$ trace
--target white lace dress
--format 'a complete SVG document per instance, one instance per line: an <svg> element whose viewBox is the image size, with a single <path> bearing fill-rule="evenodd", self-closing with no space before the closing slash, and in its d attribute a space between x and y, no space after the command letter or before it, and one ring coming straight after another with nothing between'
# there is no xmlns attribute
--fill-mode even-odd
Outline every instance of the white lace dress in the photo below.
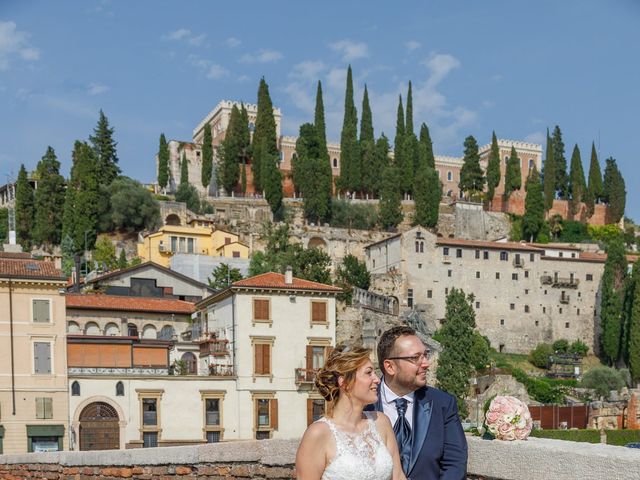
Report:
<svg viewBox="0 0 640 480"><path fill-rule="evenodd" d="M322 476L322 480L351 480L355 479L370 480L388 480L392 478L393 464L392 458L377 429L371 412L364 412L367 418L367 426L360 434L351 434L341 430L330 420L324 417L318 420L327 424L333 434L336 444L336 456L326 468Z"/></svg>

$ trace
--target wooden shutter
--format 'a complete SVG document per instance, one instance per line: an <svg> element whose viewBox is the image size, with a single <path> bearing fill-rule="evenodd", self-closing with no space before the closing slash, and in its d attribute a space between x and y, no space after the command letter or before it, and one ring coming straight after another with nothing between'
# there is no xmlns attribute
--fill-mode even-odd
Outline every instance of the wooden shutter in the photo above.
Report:
<svg viewBox="0 0 640 480"><path fill-rule="evenodd" d="M273 429L277 430L278 428L278 400L276 399L271 399L269 404L270 412L269 411L270 417L270 428Z"/></svg>
<svg viewBox="0 0 640 480"><path fill-rule="evenodd" d="M42 418L49 419L53 418L52 411L52 398L43 398L44 402L44 417Z"/></svg>
<svg viewBox="0 0 640 480"><path fill-rule="evenodd" d="M327 302L312 302L312 322L326 323L327 319Z"/></svg>
<svg viewBox="0 0 640 480"><path fill-rule="evenodd" d="M259 344L254 344L254 374L262 374L263 366L263 355L262 350L265 345Z"/></svg>
<svg viewBox="0 0 640 480"><path fill-rule="evenodd" d="M263 357L263 374L271 374L271 345L267 344L264 344L262 349Z"/></svg>
<svg viewBox="0 0 640 480"><path fill-rule="evenodd" d="M44 374L51 373L51 347L50 343L42 342L34 342L34 367L35 373Z"/></svg>
<svg viewBox="0 0 640 480"><path fill-rule="evenodd" d="M36 400L36 419L44 419L44 398L37 397L35 400Z"/></svg>
<svg viewBox="0 0 640 480"><path fill-rule="evenodd" d="M261 320L266 321L270 320L269 309L269 299L254 299L254 320Z"/></svg>
<svg viewBox="0 0 640 480"><path fill-rule="evenodd" d="M32 300L33 316L33 322L42 323L47 323L50 321L49 314L49 300Z"/></svg>
<svg viewBox="0 0 640 480"><path fill-rule="evenodd" d="M313 369L313 346L309 345L307 346L306 347L306 369L309 371Z"/></svg>

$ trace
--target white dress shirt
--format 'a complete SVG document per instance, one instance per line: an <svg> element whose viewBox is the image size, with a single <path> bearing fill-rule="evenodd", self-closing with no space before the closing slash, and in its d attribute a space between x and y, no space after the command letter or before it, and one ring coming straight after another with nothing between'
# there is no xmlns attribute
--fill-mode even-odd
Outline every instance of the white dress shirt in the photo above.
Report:
<svg viewBox="0 0 640 480"><path fill-rule="evenodd" d="M396 405L394 401L399 398L386 384L383 379L381 390L381 399L384 413L388 416L391 422L392 426L396 423L398 416ZM405 413L405 417L410 427L412 428L414 401L415 392L411 392L401 397L407 400L407 408Z"/></svg>

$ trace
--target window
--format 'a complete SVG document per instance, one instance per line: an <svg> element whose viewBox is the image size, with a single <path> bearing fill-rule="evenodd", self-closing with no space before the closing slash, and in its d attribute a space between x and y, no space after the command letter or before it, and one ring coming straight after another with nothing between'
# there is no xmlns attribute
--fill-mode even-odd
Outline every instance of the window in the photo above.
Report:
<svg viewBox="0 0 640 480"><path fill-rule="evenodd" d="M36 419L53 419L52 410L52 398L48 397L36 397Z"/></svg>
<svg viewBox="0 0 640 480"><path fill-rule="evenodd" d="M143 420L143 426L158 426L157 407L157 398L142 398Z"/></svg>
<svg viewBox="0 0 640 480"><path fill-rule="evenodd" d="M71 386L71 395L74 396L80 396L80 385L78 381L74 381Z"/></svg>
<svg viewBox="0 0 640 480"><path fill-rule="evenodd" d="M427 290L427 298L431 299L433 294L433 291L431 290Z"/></svg>
<svg viewBox="0 0 640 480"><path fill-rule="evenodd" d="M207 431L206 434L206 439L207 443L215 443L220 442L220 436L221 432L219 431Z"/></svg>
<svg viewBox="0 0 640 480"><path fill-rule="evenodd" d="M480 259L480 250L475 250L475 259Z"/></svg>
<svg viewBox="0 0 640 480"><path fill-rule="evenodd" d="M254 397L254 425L256 433L256 439L265 439L270 438L273 430L277 430L278 426L278 403L277 399L273 398L273 394L269 394L269 397L265 397L263 392L259 397Z"/></svg>
<svg viewBox="0 0 640 480"><path fill-rule="evenodd" d="M197 360L195 355L191 352L185 352L181 357L181 359L184 363L186 374L194 375L197 374Z"/></svg>
<svg viewBox="0 0 640 480"><path fill-rule="evenodd" d="M529 272L528 270L524 272L524 274L525 278L529 278Z"/></svg>
<svg viewBox="0 0 640 480"><path fill-rule="evenodd" d="M330 347L323 345L307 345L306 350L306 367L307 371L315 371L321 369L324 365L326 356L328 355L328 350Z"/></svg>
<svg viewBox="0 0 640 480"><path fill-rule="evenodd" d="M411 308L413 307L413 289L408 289L407 294L407 306Z"/></svg>
<svg viewBox="0 0 640 480"><path fill-rule="evenodd" d="M562 307L559 307L559 314L562 314L563 312L563 311Z"/></svg>
<svg viewBox="0 0 640 480"><path fill-rule="evenodd" d="M194 239L192 238L188 238L187 241L187 253L194 253L195 251Z"/></svg>
<svg viewBox="0 0 640 480"><path fill-rule="evenodd" d="M488 260L489 258L489 251L484 251L483 254L483 258L484 260Z"/></svg>
<svg viewBox="0 0 640 480"><path fill-rule="evenodd" d="M559 258L563 258L563 254L564 256L563 252L559 252Z"/></svg>
<svg viewBox="0 0 640 480"><path fill-rule="evenodd" d="M450 268L447 273L448 273L448 277L452 277L452 271Z"/></svg>
<svg viewBox="0 0 640 480"><path fill-rule="evenodd" d="M543 314L546 313L546 307L543 307L542 310Z"/></svg>
<svg viewBox="0 0 640 480"><path fill-rule="evenodd" d="M224 240L224 244L227 245L231 244L232 243L232 239L229 237L225 237Z"/></svg>
<svg viewBox="0 0 640 480"><path fill-rule="evenodd" d="M326 301L311 301L311 323L321 323L326 324L328 321L327 315L328 305Z"/></svg>
<svg viewBox="0 0 640 480"><path fill-rule="evenodd" d="M476 309L479 309L480 307L480 302L478 301L476 301L475 304Z"/></svg>
<svg viewBox="0 0 640 480"><path fill-rule="evenodd" d="M462 258L462 249L456 249L456 258Z"/></svg>
<svg viewBox="0 0 640 480"><path fill-rule="evenodd" d="M154 448L158 446L158 432L143 432L143 448Z"/></svg>
<svg viewBox="0 0 640 480"><path fill-rule="evenodd" d="M535 255L534 253L530 253L530 262L534 262L535 260Z"/></svg>
<svg viewBox="0 0 640 480"><path fill-rule="evenodd" d="M254 375L264 375L266 376L271 375L271 351L273 342L273 338L261 338L257 339L253 339L254 355Z"/></svg>
<svg viewBox="0 0 640 480"><path fill-rule="evenodd" d="M271 322L270 309L270 299L253 299L253 318L254 322Z"/></svg>
<svg viewBox="0 0 640 480"><path fill-rule="evenodd" d="M179 252L183 253L186 252L186 238L184 237L179 237Z"/></svg>
<svg viewBox="0 0 640 480"><path fill-rule="evenodd" d="M500 273L498 272L495 273L495 278L498 279L500 279Z"/></svg>
<svg viewBox="0 0 640 480"><path fill-rule="evenodd" d="M448 256L449 254L449 247L443 247L443 254L444 256Z"/></svg>
<svg viewBox="0 0 640 480"><path fill-rule="evenodd" d="M338 162L337 158L334 158L333 161L333 168L337 168L338 166Z"/></svg>
<svg viewBox="0 0 640 480"><path fill-rule="evenodd" d="M512 303L510 305L510 310L515 310L515 305L516 304Z"/></svg>
<svg viewBox="0 0 640 480"><path fill-rule="evenodd" d="M210 426L220 426L220 399L216 398L206 398L205 401L205 425Z"/></svg>
<svg viewBox="0 0 640 480"><path fill-rule="evenodd" d="M570 328L570 322L566 322L565 324L565 328Z"/></svg>
<svg viewBox="0 0 640 480"><path fill-rule="evenodd" d="M504 251L501 251L500 254L500 260L503 261L508 261L508 252Z"/></svg>
<svg viewBox="0 0 640 480"><path fill-rule="evenodd" d="M325 407L325 401L322 399L313 399L309 398L311 399L307 399L307 424L309 425L316 421L324 415Z"/></svg>
<svg viewBox="0 0 640 480"><path fill-rule="evenodd" d="M51 343L47 342L34 342L34 374L52 374L51 364L52 366L51 357Z"/></svg>
<svg viewBox="0 0 640 480"><path fill-rule="evenodd" d="M586 274L586 281L593 281L593 274Z"/></svg>
<svg viewBox="0 0 640 480"><path fill-rule="evenodd" d="M32 321L35 323L50 323L50 300L46 299L32 299Z"/></svg>
<svg viewBox="0 0 640 480"><path fill-rule="evenodd" d="M571 254L571 258L576 258L576 256L575 252L572 252Z"/></svg>
<svg viewBox="0 0 640 480"><path fill-rule="evenodd" d="M576 312L577 315L580 315L580 309L578 308Z"/></svg>
<svg viewBox="0 0 640 480"><path fill-rule="evenodd" d="M476 271L476 279L480 279L480 272L478 271Z"/></svg>
<svg viewBox="0 0 640 480"><path fill-rule="evenodd" d="M116 384L116 396L124 396L124 385L122 381L118 381Z"/></svg>
<svg viewBox="0 0 640 480"><path fill-rule="evenodd" d="M421 269L422 267L422 263L418 263L418 269Z"/></svg>
<svg viewBox="0 0 640 480"><path fill-rule="evenodd" d="M517 282L518 278L518 274L516 273L512 273L512 280L516 280Z"/></svg>
<svg viewBox="0 0 640 480"><path fill-rule="evenodd" d="M525 305L524 308L524 312L526 313L530 313L530 309L529 305Z"/></svg>
<svg viewBox="0 0 640 480"><path fill-rule="evenodd" d="M547 295L547 291L546 288L544 291L544 295Z"/></svg>
<svg viewBox="0 0 640 480"><path fill-rule="evenodd" d="M503 326L505 325L505 321L504 319L500 319L500 325Z"/></svg>
<svg viewBox="0 0 640 480"><path fill-rule="evenodd" d="M449 171L447 173L447 181L452 181L453 177L452 173L453 172Z"/></svg>
<svg viewBox="0 0 640 480"><path fill-rule="evenodd" d="M446 287L445 290L445 295L448 295L449 291L448 287Z"/></svg>
<svg viewBox="0 0 640 480"><path fill-rule="evenodd" d="M529 170L533 168L534 164L534 160L533 159L529 159L529 164L528 162L529 168Z"/></svg>
<svg viewBox="0 0 640 480"><path fill-rule="evenodd" d="M539 321L537 320L535 320L535 326L539 326Z"/></svg>

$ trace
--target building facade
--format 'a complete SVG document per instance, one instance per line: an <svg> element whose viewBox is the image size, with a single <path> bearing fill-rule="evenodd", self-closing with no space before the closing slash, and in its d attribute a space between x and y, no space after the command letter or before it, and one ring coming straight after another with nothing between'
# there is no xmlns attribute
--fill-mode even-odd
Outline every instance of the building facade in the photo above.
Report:
<svg viewBox="0 0 640 480"><path fill-rule="evenodd" d="M29 254L5 254L0 254L0 347L2 358L0 364L0 453L21 453L37 451L54 451L66 449L68 444L67 431L68 427L67 373L65 349L65 294L66 280L53 263L31 259Z"/></svg>

